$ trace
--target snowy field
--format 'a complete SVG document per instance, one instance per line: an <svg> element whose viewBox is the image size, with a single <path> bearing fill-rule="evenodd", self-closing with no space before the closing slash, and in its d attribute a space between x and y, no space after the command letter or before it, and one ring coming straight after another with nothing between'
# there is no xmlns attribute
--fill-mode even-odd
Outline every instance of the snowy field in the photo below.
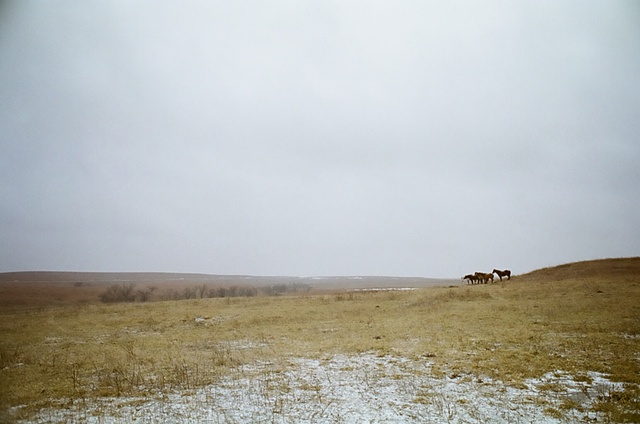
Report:
<svg viewBox="0 0 640 424"><path fill-rule="evenodd" d="M298 423L537 423L599 422L605 419L591 410L593 403L623 388L620 384L610 382L603 374L591 373L577 381L561 370L538 379L526 381L524 385L517 388L486 378L479 378L468 375L454 375L437 378L433 376L427 358L417 361L397 357L363 354L358 356L334 356L322 360L294 358L281 363L263 363L239 367L233 374L208 387L173 393L158 393L154 396L142 398L119 398L53 401L61 407L42 410L36 418L27 422L44 423Z"/></svg>

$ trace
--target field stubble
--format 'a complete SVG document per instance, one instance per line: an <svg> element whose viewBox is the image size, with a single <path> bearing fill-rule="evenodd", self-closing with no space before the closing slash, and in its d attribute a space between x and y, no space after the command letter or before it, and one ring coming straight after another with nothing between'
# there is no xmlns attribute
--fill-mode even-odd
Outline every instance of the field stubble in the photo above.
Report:
<svg viewBox="0 0 640 424"><path fill-rule="evenodd" d="M340 355L351 358L366 355L403 359L415 364L428 364L430 375L443 379L469 379L504 382L507 387L524 388L533 380L555 373L567 373L575 381L592 382L596 372L621 385L589 407L611 421L640 421L639 391L640 377L640 275L635 271L625 274L618 271L613 278L605 273L554 278L546 274L516 277L506 284L424 289L415 291L339 292L334 294L212 299L120 304L88 304L3 310L0 325L1 420L26 418L46 407L64 408L87 399L134 398L154 398L178 391L194 394L202 388L221 384L254 364L274 364L268 372L285 376L291 360L320 361ZM568 412L582 406L567 396L560 405L548 406L548 415L562 417ZM560 378L541 385L548 394L567 391ZM415 402L436 401L436 397L416 392ZM409 378L416 368L408 367L404 378Z"/></svg>

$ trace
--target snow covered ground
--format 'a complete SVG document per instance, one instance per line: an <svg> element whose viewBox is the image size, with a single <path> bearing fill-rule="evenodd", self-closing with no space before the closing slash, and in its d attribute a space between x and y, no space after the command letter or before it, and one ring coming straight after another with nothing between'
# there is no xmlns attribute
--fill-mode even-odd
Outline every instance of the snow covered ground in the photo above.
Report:
<svg viewBox="0 0 640 424"><path fill-rule="evenodd" d="M417 361L391 356L381 357L368 353L356 356L332 356L323 360L296 358L279 363L261 363L239 367L235 373L208 387L180 392L157 394L151 397L74 400L58 400L62 407L42 410L32 423L156 423L160 422L183 423L478 423L553 423L599 421L604 418L589 410L594 401L622 388L621 384L610 382L603 374L591 373L578 381L562 371L547 374L539 379L526 381L524 387L510 387L498 381L466 375L435 378L426 359Z"/></svg>

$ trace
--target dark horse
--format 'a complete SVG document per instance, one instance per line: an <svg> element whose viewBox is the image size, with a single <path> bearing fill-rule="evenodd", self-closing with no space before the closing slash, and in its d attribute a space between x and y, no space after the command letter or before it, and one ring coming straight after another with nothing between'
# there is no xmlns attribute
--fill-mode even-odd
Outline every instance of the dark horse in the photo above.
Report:
<svg viewBox="0 0 640 424"><path fill-rule="evenodd" d="M468 280L468 283L474 284L479 281L478 277L474 275L470 274L466 274L462 279L464 280Z"/></svg>
<svg viewBox="0 0 640 424"><path fill-rule="evenodd" d="M502 281L502 277L504 277L506 276L508 280L510 280L511 272L510 270L506 270L502 271L495 269L493 269L492 273L494 273L498 275L500 279L500 281Z"/></svg>

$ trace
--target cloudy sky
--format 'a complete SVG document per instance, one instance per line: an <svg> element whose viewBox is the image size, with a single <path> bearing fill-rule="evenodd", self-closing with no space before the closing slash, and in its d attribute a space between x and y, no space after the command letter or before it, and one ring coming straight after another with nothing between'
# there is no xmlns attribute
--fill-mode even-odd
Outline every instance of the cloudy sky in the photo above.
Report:
<svg viewBox="0 0 640 424"><path fill-rule="evenodd" d="M575 260L640 255L640 7L637 1L240 1L4 1L0 3L0 271L36 270L200 272L222 274L289 275L377 275L455 277L472 271L511 268L515 274Z"/></svg>

